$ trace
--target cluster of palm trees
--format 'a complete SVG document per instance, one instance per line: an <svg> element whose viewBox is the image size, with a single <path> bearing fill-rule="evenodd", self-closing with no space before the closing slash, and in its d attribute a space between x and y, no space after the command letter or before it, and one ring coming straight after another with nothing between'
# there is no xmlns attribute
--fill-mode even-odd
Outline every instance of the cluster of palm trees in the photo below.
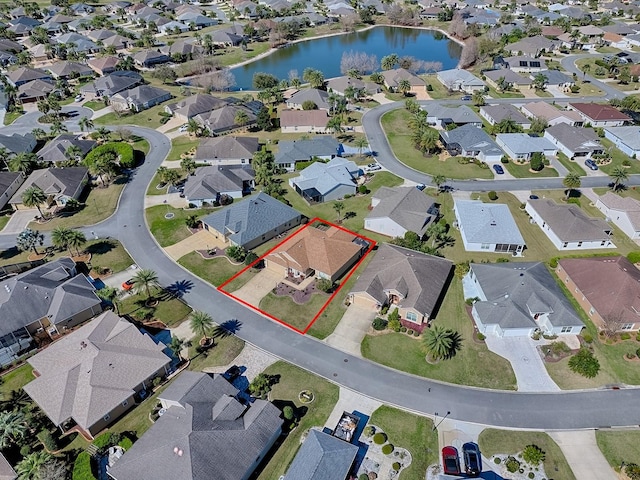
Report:
<svg viewBox="0 0 640 480"><path fill-rule="evenodd" d="M54 136L69 131L62 122L62 106L60 103L60 96L56 93L52 93L45 99L37 100L37 108L46 118L51 123L50 134Z"/></svg>
<svg viewBox="0 0 640 480"><path fill-rule="evenodd" d="M57 227L52 231L51 240L54 246L61 249L67 249L70 257L74 256L72 249L75 249L76 256L80 256L80 249L87 241L85 234L81 231L63 227Z"/></svg>
<svg viewBox="0 0 640 480"><path fill-rule="evenodd" d="M417 101L413 99L408 99L405 103L405 108L412 114L407 122L411 133L411 140L415 148L424 154L429 155L436 151L438 147L439 135L438 131L428 125L427 118L427 112L420 107Z"/></svg>

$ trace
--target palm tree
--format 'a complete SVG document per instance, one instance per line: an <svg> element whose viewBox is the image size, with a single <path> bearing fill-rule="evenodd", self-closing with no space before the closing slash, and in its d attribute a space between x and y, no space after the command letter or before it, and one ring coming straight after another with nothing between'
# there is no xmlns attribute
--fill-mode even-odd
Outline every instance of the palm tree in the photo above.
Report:
<svg viewBox="0 0 640 480"><path fill-rule="evenodd" d="M583 80L585 79L587 72L589 72L591 68L591 64L590 63L586 63L586 64L582 66L583 76Z"/></svg>
<svg viewBox="0 0 640 480"><path fill-rule="evenodd" d="M566 197L565 199L568 200L572 191L581 187L581 179L578 174L574 172L569 172L563 180L563 185L567 188Z"/></svg>
<svg viewBox="0 0 640 480"><path fill-rule="evenodd" d="M342 126L342 120L340 116L335 116L330 118L327 122L327 128L337 134L345 132Z"/></svg>
<svg viewBox="0 0 640 480"><path fill-rule="evenodd" d="M158 277L155 271L148 269L141 269L134 275L133 280L133 286L137 294L138 293L145 292L147 296L147 300L151 300L152 296L151 291L151 287L159 287L160 285Z"/></svg>
<svg viewBox="0 0 640 480"><path fill-rule="evenodd" d="M107 141L110 137L111 131L109 130L105 127L99 127L96 131L95 133L97 138L103 141Z"/></svg>
<svg viewBox="0 0 640 480"><path fill-rule="evenodd" d="M37 156L32 153L21 152L9 160L9 167L11 171L20 171L27 175L33 170L35 165L37 161Z"/></svg>
<svg viewBox="0 0 640 480"><path fill-rule="evenodd" d="M22 194L22 203L29 208L33 207L37 208L39 212L41 217L45 217L41 209L40 205L46 202L48 197L42 189L36 186L33 186L26 189Z"/></svg>
<svg viewBox="0 0 640 480"><path fill-rule="evenodd" d="M206 344L210 340L209 335L214 325L214 321L212 317L208 313L201 311L196 311L192 312L190 320L190 327L193 332L200 335Z"/></svg>
<svg viewBox="0 0 640 480"><path fill-rule="evenodd" d="M76 255L78 256L80 255L79 248L84 245L87 241L85 234L79 230L70 230L68 237L68 246L76 249Z"/></svg>
<svg viewBox="0 0 640 480"><path fill-rule="evenodd" d="M66 149L65 154L66 158L70 160L74 160L76 161L80 159L83 153L82 149L77 145L71 145Z"/></svg>
<svg viewBox="0 0 640 480"><path fill-rule="evenodd" d="M64 133L68 131L67 127L60 121L60 120L56 119L51 123L50 131L52 135L60 135L58 134Z"/></svg>
<svg viewBox="0 0 640 480"><path fill-rule="evenodd" d="M484 95L482 91L475 91L472 96L472 101L475 106L484 106L485 104L485 99Z"/></svg>
<svg viewBox="0 0 640 480"><path fill-rule="evenodd" d="M24 414L19 411L5 411L0 413L0 448L3 449L15 443L20 439L24 437L28 428Z"/></svg>
<svg viewBox="0 0 640 480"><path fill-rule="evenodd" d="M367 139L364 137L357 137L354 143L357 148L358 148L359 156L362 157L363 155L363 150L369 145Z"/></svg>
<svg viewBox="0 0 640 480"><path fill-rule="evenodd" d="M96 291L98 297L111 303L114 307L117 315L120 315L119 308L119 301L125 291L119 289L115 287L106 286L101 289Z"/></svg>
<svg viewBox="0 0 640 480"><path fill-rule="evenodd" d="M494 125L494 130L498 133L517 133L522 131L522 127L514 120L510 118L506 118Z"/></svg>
<svg viewBox="0 0 640 480"><path fill-rule="evenodd" d="M440 325L435 325L424 332L423 345L423 349L429 357L435 360L444 360L453 358L461 347L462 338L460 334L450 329L446 329Z"/></svg>
<svg viewBox="0 0 640 480"><path fill-rule="evenodd" d="M18 463L16 467L16 472L18 475L18 480L40 480L40 469L52 458L50 454L45 451L36 452L30 453L23 458L23 460Z"/></svg>
<svg viewBox="0 0 640 480"><path fill-rule="evenodd" d="M8 171L9 169L9 157L11 153L4 147L0 147L0 162L5 165L4 166Z"/></svg>
<svg viewBox="0 0 640 480"><path fill-rule="evenodd" d="M371 81L379 85L383 84L384 82L384 76L379 72L375 72L371 74L370 75L369 77Z"/></svg>
<svg viewBox="0 0 640 480"><path fill-rule="evenodd" d="M182 159L180 163L180 167L190 175L194 173L196 169L196 163L193 158L185 157L187 158Z"/></svg>
<svg viewBox="0 0 640 480"><path fill-rule="evenodd" d="M436 186L437 188L436 195L439 195L440 191L440 188L442 184L446 183L447 179L444 175L435 175L432 177L432 181Z"/></svg>
<svg viewBox="0 0 640 480"><path fill-rule="evenodd" d="M625 168L620 166L612 168L610 175L614 180L613 187L614 192L619 189L623 181L626 181L628 178L628 174Z"/></svg>
<svg viewBox="0 0 640 480"><path fill-rule="evenodd" d="M86 130L89 131L94 127L94 124L92 120L88 117L83 117L83 118L79 120L78 124L83 132Z"/></svg>
<svg viewBox="0 0 640 480"><path fill-rule="evenodd" d="M201 133L201 127L199 123L193 118L188 119L187 127L187 131L190 135L199 136Z"/></svg>
<svg viewBox="0 0 640 480"><path fill-rule="evenodd" d="M44 242L44 236L41 232L27 228L18 235L16 239L16 246L19 250L23 251L27 251L32 250L37 255L39 255L36 246L42 246Z"/></svg>
<svg viewBox="0 0 640 480"><path fill-rule="evenodd" d="M407 79L401 79L398 83L397 90L405 96L407 96L407 95L411 89L411 84L409 80Z"/></svg>
<svg viewBox="0 0 640 480"><path fill-rule="evenodd" d="M341 220L341 211L344 210L344 203L340 201L335 201L332 206L333 208L336 212L338 216L337 220L338 220L339 223Z"/></svg>
<svg viewBox="0 0 640 480"><path fill-rule="evenodd" d="M381 66L383 70L390 70L394 68L398 63L399 62L399 58L397 54L389 54L391 55L384 56L381 60Z"/></svg>
<svg viewBox="0 0 640 480"><path fill-rule="evenodd" d="M65 248L67 249L70 257L74 256L73 255L70 246L70 238L72 230L68 228L64 227L57 227L52 230L51 239L54 246L64 249Z"/></svg>
<svg viewBox="0 0 640 480"><path fill-rule="evenodd" d="M243 110L238 110L235 115L234 122L241 127L245 126L249 121L249 117L245 111Z"/></svg>
<svg viewBox="0 0 640 480"><path fill-rule="evenodd" d="M36 128L33 129L31 133L37 140L45 139L49 135L41 128L36 127Z"/></svg>

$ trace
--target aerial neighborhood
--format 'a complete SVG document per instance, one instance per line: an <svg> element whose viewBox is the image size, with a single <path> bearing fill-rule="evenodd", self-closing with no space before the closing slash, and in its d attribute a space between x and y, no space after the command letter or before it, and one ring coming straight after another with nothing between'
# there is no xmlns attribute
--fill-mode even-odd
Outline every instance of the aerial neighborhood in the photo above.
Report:
<svg viewBox="0 0 640 480"><path fill-rule="evenodd" d="M441 480L471 478L550 480L640 480L640 0L495 0L380 0L295 2L291 0L20 0L0 3L0 480Z"/></svg>

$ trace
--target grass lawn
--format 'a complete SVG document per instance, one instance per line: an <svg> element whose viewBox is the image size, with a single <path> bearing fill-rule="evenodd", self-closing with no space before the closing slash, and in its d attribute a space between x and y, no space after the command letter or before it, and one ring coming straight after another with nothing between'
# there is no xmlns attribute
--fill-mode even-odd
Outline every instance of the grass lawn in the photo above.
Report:
<svg viewBox="0 0 640 480"><path fill-rule="evenodd" d="M12 391L21 389L25 385L35 378L32 372L33 368L28 364L26 363L21 366L12 370L9 372L2 375L2 382L0 385L0 400L4 400L8 399Z"/></svg>
<svg viewBox="0 0 640 480"><path fill-rule="evenodd" d="M303 331L320 310L329 297L325 294L313 294L308 302L301 305L296 303L289 296L278 296L270 292L260 301L259 308L277 318L301 331Z"/></svg>
<svg viewBox="0 0 640 480"><path fill-rule="evenodd" d="M160 183L161 185L160 179L157 172L152 179L147 190L146 195L163 195L167 194L168 185L160 189L156 188Z"/></svg>
<svg viewBox="0 0 640 480"><path fill-rule="evenodd" d="M11 215L2 215L4 216L0 216L0 231L2 231L10 219L11 217Z"/></svg>
<svg viewBox="0 0 640 480"><path fill-rule="evenodd" d="M439 456L438 433L433 431L433 423L431 419L416 415L384 405L373 412L369 423L378 426L387 434L389 442L399 447L406 448L411 453L412 459L411 465L401 473L400 478L404 480L423 480L429 465L437 463Z"/></svg>
<svg viewBox="0 0 640 480"><path fill-rule="evenodd" d="M182 301L166 294L160 289L151 292L158 301L157 307L148 307L152 312L154 318L161 321L170 327L174 327L180 324L191 312L191 308ZM130 315L138 319L142 309L148 309L144 305L146 298L146 294L133 294L123 299L120 303L119 309L121 315Z"/></svg>
<svg viewBox="0 0 640 480"><path fill-rule="evenodd" d="M535 90L536 97L537 96L543 98L549 98L553 97L553 94L545 90Z"/></svg>
<svg viewBox="0 0 640 480"><path fill-rule="evenodd" d="M162 125L160 121L163 118L160 113L164 112L164 103L135 114L118 115L115 112L109 113L94 120L95 126L108 125L143 125L148 128L155 129Z"/></svg>
<svg viewBox="0 0 640 480"><path fill-rule="evenodd" d="M547 434L542 432L502 430L488 428L484 430L480 434L478 443L484 456L489 457L496 454L509 454L515 456L524 449L527 445L534 444L541 448L546 454L544 465L546 475L555 480L576 480L559 446Z"/></svg>
<svg viewBox="0 0 640 480"><path fill-rule="evenodd" d="M600 166L600 169L609 175L615 167L621 167L624 160L630 161L630 166L624 168L629 175L640 173L640 162L632 160L632 159L621 151L609 140L605 138L601 138L600 141L612 158L612 162L609 164Z"/></svg>
<svg viewBox="0 0 640 480"><path fill-rule="evenodd" d="M379 335L367 335L363 341L361 348L363 356L381 364L416 375L457 384L497 389L513 390L516 386L515 376L508 361L489 351L484 343L476 343L473 339L473 322L467 313L460 279L454 278L447 292L442 305L435 318L435 323L452 329L460 333L463 339L462 348L454 358L434 364L427 363L421 347L421 337L415 338L403 333L387 333ZM483 376L476 373L481 368Z"/></svg>
<svg viewBox="0 0 640 480"><path fill-rule="evenodd" d="M189 136L184 135L172 139L172 147L166 159L166 160L171 161L181 160L181 155L189 151L193 148L197 147L200 142L200 140L194 138Z"/></svg>
<svg viewBox="0 0 640 480"><path fill-rule="evenodd" d="M186 225L185 220L190 216L195 214L199 217L203 216L210 212L210 209L199 209L187 210L174 208L168 205L157 205L149 208L145 210L146 218L150 228L151 232L162 247L172 245L192 235ZM173 213L174 217L170 219L165 218L166 213Z"/></svg>
<svg viewBox="0 0 640 480"><path fill-rule="evenodd" d="M268 51L270 48L269 42L252 42L247 45L247 50L245 51L240 48L235 48L225 49L219 60L222 66L230 66L251 59Z"/></svg>
<svg viewBox="0 0 640 480"><path fill-rule="evenodd" d="M448 178L455 179L468 179L472 178L485 179L490 179L494 177L489 168L482 168L472 163L464 165L459 164L453 156L445 161L440 161L436 157L426 158L423 154L413 147L408 121L412 114L406 110L401 108L385 113L381 119L382 126L395 156L408 166L416 170L433 175L443 175Z"/></svg>
<svg viewBox="0 0 640 480"><path fill-rule="evenodd" d="M427 92L431 98L436 99L459 99L463 94L459 92L452 93L454 94L449 94L448 88L443 85L437 78L435 74L429 75L423 75L422 77L429 86L430 84L433 90Z"/></svg>
<svg viewBox="0 0 640 480"><path fill-rule="evenodd" d="M98 110L105 108L104 102L100 101L91 100L83 103L82 106L90 109L95 111Z"/></svg>
<svg viewBox="0 0 640 480"><path fill-rule="evenodd" d="M501 92L497 91L494 87L489 87L489 90L488 95L492 97L493 98L523 98L525 97L522 93L513 91L507 91Z"/></svg>
<svg viewBox="0 0 640 480"><path fill-rule="evenodd" d="M558 173L553 167L545 166L542 171L536 172L531 172L529 163L521 164L516 163L510 160L509 163L503 165L514 177L519 178L527 178L550 177L557 177Z"/></svg>
<svg viewBox="0 0 640 480"><path fill-rule="evenodd" d="M575 84L579 87L579 91L576 93L568 92L566 95L570 97L579 97L600 96L604 96L604 92L597 87L591 83L586 83L582 81L578 80Z"/></svg>
<svg viewBox="0 0 640 480"><path fill-rule="evenodd" d="M607 72L603 75L597 75L595 70L599 67L595 63L595 59L589 58L581 58L583 59L578 59L575 63L580 70L584 72L585 65L589 65L589 68L587 72L590 76L598 79L602 79L607 78Z"/></svg>
<svg viewBox="0 0 640 480"><path fill-rule="evenodd" d="M577 173L580 176L586 176L586 172L578 162L579 161L574 161L570 159L565 155L561 152L558 152L557 158L560 163L571 172Z"/></svg>
<svg viewBox="0 0 640 480"><path fill-rule="evenodd" d="M113 272L119 272L124 270L131 266L134 262L120 242L113 239L99 239L97 240L91 240L82 248L87 252L92 254L91 262L91 267L95 269L97 267L109 268Z"/></svg>
<svg viewBox="0 0 640 480"><path fill-rule="evenodd" d="M244 341L233 335L225 335L216 337L215 346L203 352L198 352L196 349L198 339L194 338L193 344L189 349L190 362L188 369L194 371L202 371L206 368L224 366L230 364L240 353L244 347Z"/></svg>
<svg viewBox="0 0 640 480"><path fill-rule="evenodd" d="M12 124L18 117L25 113L22 111L20 112L8 112L5 114L4 121L4 125L8 125Z"/></svg>
<svg viewBox="0 0 640 480"><path fill-rule="evenodd" d="M298 415L302 415L298 427L287 435L282 442L277 442L275 447L266 457L268 461L258 476L258 480L272 480L277 479L285 473L299 449L302 435L312 427L323 427L339 397L339 388L335 385L302 369L285 362L279 361L267 368L264 372L269 375L279 375L279 381L272 390L268 398L279 408L289 405L293 406ZM299 401L298 394L303 390L311 390L314 396L314 402L307 404L303 404Z"/></svg>
<svg viewBox="0 0 640 480"><path fill-rule="evenodd" d="M619 431L611 430L596 430L596 441L602 453L612 467L618 472L623 461L626 464L633 463L640 464L640 431L634 430L623 430Z"/></svg>
<svg viewBox="0 0 640 480"><path fill-rule="evenodd" d="M244 268L245 264L237 265L233 265L224 257L219 257L211 259L204 259L198 252L191 252L179 259L178 263L190 271L204 280L216 286L220 285ZM254 269L249 269L241 277L247 276L247 282L251 277Z"/></svg>

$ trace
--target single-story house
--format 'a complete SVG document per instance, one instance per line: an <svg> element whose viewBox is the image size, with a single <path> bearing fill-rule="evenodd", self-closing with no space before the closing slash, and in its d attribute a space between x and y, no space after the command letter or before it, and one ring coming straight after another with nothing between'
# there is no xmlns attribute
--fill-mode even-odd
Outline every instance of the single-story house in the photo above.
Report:
<svg viewBox="0 0 640 480"><path fill-rule="evenodd" d="M531 122L514 106L510 104L500 104L496 105L485 105L480 108L480 115L488 121L491 125L495 125L504 120L511 120L526 130L531 127Z"/></svg>
<svg viewBox="0 0 640 480"><path fill-rule="evenodd" d="M171 358L162 352L167 346L156 342L147 334L142 332L132 323L121 318L111 311L107 311L89 323L69 334L27 360L38 377L23 387L25 391L63 432L78 431L86 437L92 438L134 406L141 392L152 388L152 380L156 377L165 377L169 372Z"/></svg>
<svg viewBox="0 0 640 480"><path fill-rule="evenodd" d="M611 240L613 232L612 228L605 220L588 216L575 204L561 205L550 199L527 200L525 210L531 218L541 229L558 250L566 250L612 248L616 247Z"/></svg>
<svg viewBox="0 0 640 480"><path fill-rule="evenodd" d="M460 126L469 124L479 128L482 127L482 120L471 108L466 105L462 105L454 107L439 104L429 105L427 112L427 121L428 123L444 129L453 124Z"/></svg>
<svg viewBox="0 0 640 480"><path fill-rule="evenodd" d="M555 125L547 128L544 134L544 138L546 138L556 145L560 151L570 158L580 157L583 158L589 158L595 154L600 154L604 152L604 148L599 142L597 134L590 128L581 128L570 125L566 123L559 123Z"/></svg>
<svg viewBox="0 0 640 480"><path fill-rule="evenodd" d="M419 326L429 322L436 314L449 284L454 264L449 260L386 243L381 243L373 258L358 278L349 295L350 303L376 310L386 306L397 308L401 318Z"/></svg>
<svg viewBox="0 0 640 480"><path fill-rule="evenodd" d="M220 196L225 195L238 199L249 193L254 186L254 172L248 166L242 165L233 165L217 166L211 166L199 167L193 175L188 176L184 188L184 194L188 202L202 208L203 203L212 204L216 202L220 202Z"/></svg>
<svg viewBox="0 0 640 480"><path fill-rule="evenodd" d="M531 75L532 78L536 75L542 75L546 78L545 82L545 86L552 86L557 87L564 90L569 89L574 85L575 85L575 81L572 76L570 76L558 70L543 70Z"/></svg>
<svg viewBox="0 0 640 480"><path fill-rule="evenodd" d="M51 74L42 70L29 68L30 67L19 67L14 70L9 71L7 74L7 79L9 83L16 87L18 87L23 84L36 80L52 80Z"/></svg>
<svg viewBox="0 0 640 480"><path fill-rule="evenodd" d="M429 225L439 217L439 205L434 198L413 187L405 187L391 188L382 186L371 197L371 210L365 218L364 229L391 237L403 237L408 232L414 232L420 237L424 236Z"/></svg>
<svg viewBox="0 0 640 480"><path fill-rule="evenodd" d="M282 133L295 133L299 132L308 133L319 133L321 134L328 133L327 124L330 119L326 110L302 110L286 109L281 111L280 116L280 125Z"/></svg>
<svg viewBox="0 0 640 480"><path fill-rule="evenodd" d="M148 85L140 85L130 89L116 94L110 98L110 102L115 109L117 105L122 109L130 109L139 112L147 109L164 102L172 98L171 92L159 88Z"/></svg>
<svg viewBox="0 0 640 480"><path fill-rule="evenodd" d="M47 199L44 204L49 207L56 205L59 207L64 207L68 200L72 198L78 200L88 182L89 174L88 169L84 167L70 167L66 168L50 168L34 170L11 198L8 203L16 210L25 209L22 199L23 192L29 188L34 186L39 188L47 195Z"/></svg>
<svg viewBox="0 0 640 480"><path fill-rule="evenodd" d="M473 303L472 316L480 333L495 335L499 337L510 336L529 336L538 331L548 335L578 334L585 326L543 262L524 262L508 263L471 263L469 272L464 280L466 297L480 299Z"/></svg>
<svg viewBox="0 0 640 480"><path fill-rule="evenodd" d="M193 118L213 135L216 135L231 131L239 128L248 127L255 124L257 118L255 113L249 108L243 105L237 105L229 104L220 108L204 113L197 115ZM246 121L242 126L237 121L239 112L244 112Z"/></svg>
<svg viewBox="0 0 640 480"><path fill-rule="evenodd" d="M551 126L562 123L577 127L582 126L583 122L582 118L577 112L570 110L560 110L549 103L540 101L541 102L532 102L524 104L521 108L521 110L528 118L539 118L545 120Z"/></svg>
<svg viewBox="0 0 640 480"><path fill-rule="evenodd" d="M628 236L632 239L636 239L640 238L640 201L630 197L623 197L611 192L607 192L599 197L595 205L605 216L608 220L612 222Z"/></svg>
<svg viewBox="0 0 640 480"><path fill-rule="evenodd" d="M504 63L507 67L515 72L530 73L535 72L539 72L542 70L547 70L547 68L545 60L541 58L537 58L526 56L514 56L510 57L503 58Z"/></svg>
<svg viewBox="0 0 640 480"><path fill-rule="evenodd" d="M69 78L75 76L93 76L94 72L88 65L69 61L58 61L45 68L53 75L54 78Z"/></svg>
<svg viewBox="0 0 640 480"><path fill-rule="evenodd" d="M75 261L65 257L49 262L15 276L4 279L2 291L0 295L0 336L3 340L0 346L0 364L4 366L13 362L32 345L39 335L55 338L69 329L76 326L102 312L101 301L95 293L95 287L84 274L77 272Z"/></svg>
<svg viewBox="0 0 640 480"><path fill-rule="evenodd" d="M312 276L319 279L325 279L335 282L343 276L361 257L369 247L369 243L354 234L342 229L322 223L310 225L297 232L290 239L279 245L265 257L265 267L282 275L299 279L307 278Z"/></svg>
<svg viewBox="0 0 640 480"><path fill-rule="evenodd" d="M249 164L254 155L259 149L259 139L256 137L237 137L228 135L226 136L209 138L202 140L196 149L194 159L196 163L205 163L211 165L236 165Z"/></svg>
<svg viewBox="0 0 640 480"><path fill-rule="evenodd" d="M328 94L326 91L313 88L305 89L299 91L290 97L286 102L286 107L289 109L303 110L303 104L306 102L313 102L319 110L329 111L331 107L328 100Z"/></svg>
<svg viewBox="0 0 640 480"><path fill-rule="evenodd" d="M390 91L397 91L399 85L401 81L405 80L409 81L411 87L408 93L419 94L425 92L426 86L426 82L413 73L403 68L396 68L398 69L385 70L381 72L384 78L384 84Z"/></svg>
<svg viewBox="0 0 640 480"><path fill-rule="evenodd" d="M206 94L196 94L187 97L176 103L167 105L164 107L166 112L176 117L184 120L185 122L194 117L223 107L229 104L226 100Z"/></svg>
<svg viewBox="0 0 640 480"><path fill-rule="evenodd" d="M18 90L16 98L19 103L31 103L46 99L49 95L57 89L51 81L45 80L34 80L29 82L21 84L18 88Z"/></svg>
<svg viewBox="0 0 640 480"><path fill-rule="evenodd" d="M2 171L0 174L0 210L3 210L10 199L25 180L25 176L23 172L14 172Z"/></svg>
<svg viewBox="0 0 640 480"><path fill-rule="evenodd" d="M215 237L229 244L241 246L248 251L303 223L305 218L302 214L280 201L260 191L260 193L216 211L206 216L202 220L204 228Z"/></svg>
<svg viewBox="0 0 640 480"><path fill-rule="evenodd" d="M501 90L501 83L504 82L507 84L520 90L531 88L532 80L531 78L520 75L514 71L509 69L499 69L495 70L484 71L483 74L485 77L488 84L497 90Z"/></svg>
<svg viewBox="0 0 640 480"><path fill-rule="evenodd" d="M631 123L633 120L627 115L621 112L612 106L604 104L588 103L569 103L567 108L577 111L581 116L585 123L590 123L592 127L616 127L624 125L627 122Z"/></svg>
<svg viewBox="0 0 640 480"><path fill-rule="evenodd" d="M640 331L640 270L633 265L628 259L622 256L610 257L572 258L559 259L556 273L559 278L584 311L599 329L617 331Z"/></svg>
<svg viewBox="0 0 640 480"><path fill-rule="evenodd" d="M151 50L143 50L136 53L132 56L134 61L136 65L147 68L163 63L169 62L171 60L169 56L159 51Z"/></svg>
<svg viewBox="0 0 640 480"><path fill-rule="evenodd" d="M117 93L130 89L142 83L143 81L142 77L137 72L123 71L115 71L95 80L93 83L84 85L80 88L80 92L93 94L98 97L111 97Z"/></svg>
<svg viewBox="0 0 640 480"><path fill-rule="evenodd" d="M486 84L480 79L467 70L455 68L457 69L454 69L437 72L436 76L439 82L449 89L455 91L462 91L471 94L475 92L484 90Z"/></svg>
<svg viewBox="0 0 640 480"><path fill-rule="evenodd" d="M440 132L440 137L445 147L452 156L459 156L472 157L488 163L499 162L504 154L500 148L484 130L476 127L471 124L467 124L452 130L445 130Z"/></svg>
<svg viewBox="0 0 640 480"><path fill-rule="evenodd" d="M602 38L602 43L611 47L621 49L627 49L631 47L629 42L624 36L611 32L605 32Z"/></svg>
<svg viewBox="0 0 640 480"><path fill-rule="evenodd" d="M606 138L615 144L615 146L625 154L631 157L638 158L640 155L640 127L636 126L621 126L619 127L608 127L604 129L605 138Z"/></svg>
<svg viewBox="0 0 640 480"><path fill-rule="evenodd" d="M334 157L326 163L316 161L301 171L298 176L289 179L289 185L308 202L315 203L341 199L346 195L355 195L359 178L362 172L358 165L341 157Z"/></svg>
<svg viewBox="0 0 640 480"><path fill-rule="evenodd" d="M558 151L557 147L548 139L543 137L538 137L523 133L496 134L496 142L512 160L529 161L534 153L541 153L546 157L552 157L557 155Z"/></svg>
<svg viewBox="0 0 640 480"><path fill-rule="evenodd" d="M11 154L16 155L22 153L32 153L38 143L35 136L30 133L26 133L22 134L14 133L10 135L7 135L0 133L0 147L6 149Z"/></svg>
<svg viewBox="0 0 640 480"><path fill-rule="evenodd" d="M372 82L367 82L347 76L343 76L334 78L327 81L327 90L334 92L345 97L345 92L351 88L355 94L356 99L361 99L380 92L381 91L380 86Z"/></svg>
<svg viewBox="0 0 640 480"><path fill-rule="evenodd" d="M295 171L296 162L309 161L315 158L322 160L329 160L343 153L343 146L333 136L321 136L309 139L293 140L281 140L278 145L278 151L275 155L275 162L278 167L286 169L289 173Z"/></svg>
<svg viewBox="0 0 640 480"><path fill-rule="evenodd" d="M469 200L455 200L454 205L454 211L456 219L456 225L461 234L465 250L492 253L504 253L520 256L526 247L525 242L509 209L506 204L492 204Z"/></svg>
<svg viewBox="0 0 640 480"><path fill-rule="evenodd" d="M80 158L82 158L97 145L96 141L88 139L84 139L80 136L72 134L66 133L57 136L36 153L41 162L52 163L69 161L68 152L71 147L79 149Z"/></svg>
<svg viewBox="0 0 640 480"><path fill-rule="evenodd" d="M560 44L557 40L553 40L541 35L536 35L538 36L527 37L514 43L505 45L504 49L513 55L527 55L533 57L537 57L542 53L549 53L559 48Z"/></svg>
<svg viewBox="0 0 640 480"><path fill-rule="evenodd" d="M248 480L281 434L282 422L281 411L268 401L257 399L242 404L238 398L239 391L221 375L184 371L158 397L164 413L137 442L109 469L108 476L114 480L156 480L162 478L174 480Z"/></svg>

